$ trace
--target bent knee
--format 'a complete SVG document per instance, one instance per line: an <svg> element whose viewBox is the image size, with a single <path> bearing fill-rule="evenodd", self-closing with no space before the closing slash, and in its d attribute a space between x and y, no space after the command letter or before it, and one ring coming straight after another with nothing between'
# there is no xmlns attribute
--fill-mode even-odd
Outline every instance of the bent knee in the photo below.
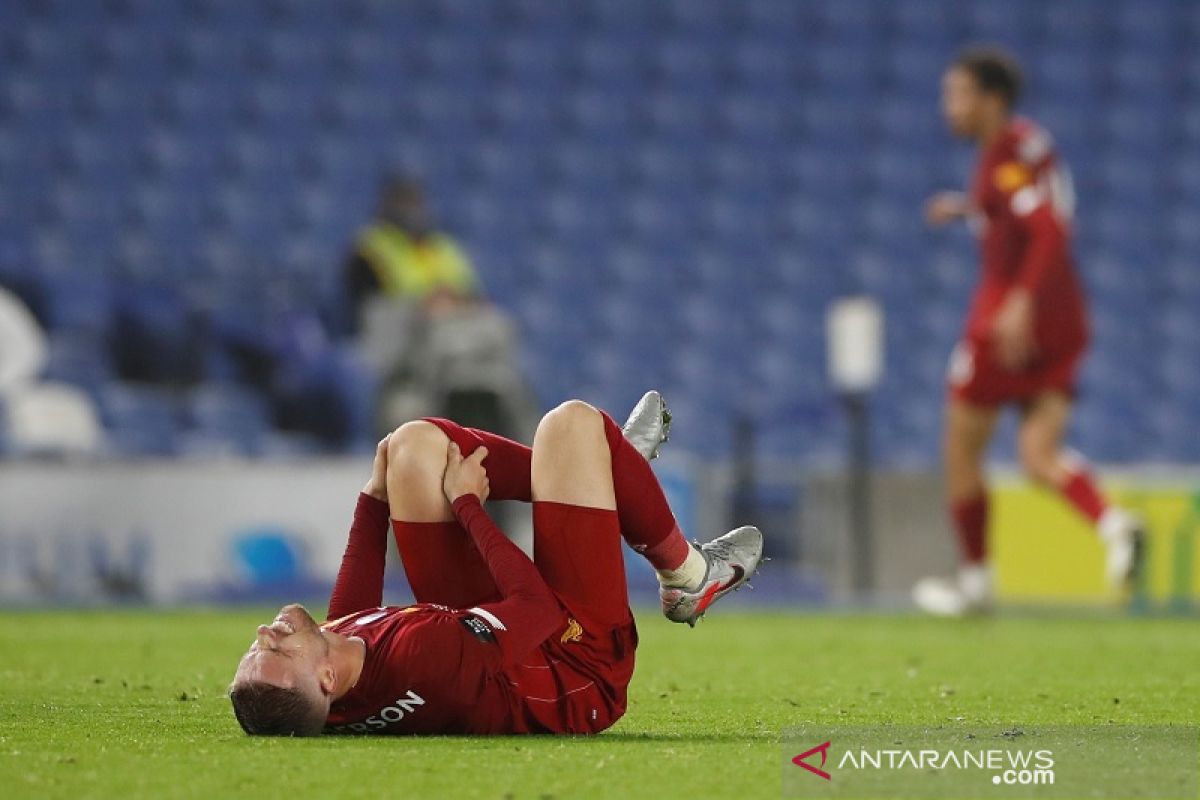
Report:
<svg viewBox="0 0 1200 800"><path fill-rule="evenodd" d="M566 401L544 415L538 427L537 435L544 437L548 435L563 436L594 435L598 431L602 432L602 416L598 409L583 401L574 399Z"/></svg>
<svg viewBox="0 0 1200 800"><path fill-rule="evenodd" d="M1057 461L1055 448L1046 446L1039 442L1031 442L1021 441L1018 447L1018 456L1022 469L1029 479L1039 483L1047 483L1052 481Z"/></svg>
<svg viewBox="0 0 1200 800"><path fill-rule="evenodd" d="M449 438L436 424L423 420L415 420L403 424L394 431L389 438L388 449L389 464L396 464L406 461L421 459L434 455L444 459Z"/></svg>

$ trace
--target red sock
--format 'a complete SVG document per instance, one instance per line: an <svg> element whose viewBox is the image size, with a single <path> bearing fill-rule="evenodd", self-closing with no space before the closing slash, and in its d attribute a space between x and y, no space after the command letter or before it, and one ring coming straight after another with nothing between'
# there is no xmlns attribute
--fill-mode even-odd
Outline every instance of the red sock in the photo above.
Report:
<svg viewBox="0 0 1200 800"><path fill-rule="evenodd" d="M1066 483L1059 488L1062 495L1073 507L1094 524L1098 523L1108 507L1108 503L1096 485L1092 476L1085 470L1080 470L1072 473Z"/></svg>
<svg viewBox="0 0 1200 800"><path fill-rule="evenodd" d="M527 446L488 431L464 427L452 421L440 418L424 418L437 426L454 442L458 445L464 457L469 456L480 445L487 447L488 455L482 463L488 474L490 488L489 499L498 501L509 500L532 502L531 474L532 450Z"/></svg>
<svg viewBox="0 0 1200 800"><path fill-rule="evenodd" d="M622 535L632 548L647 558L656 569L669 570L678 568L688 556L690 547L679 528L659 483L648 462L624 437L620 428L610 416L604 414L604 426L611 453L614 490Z"/></svg>
<svg viewBox="0 0 1200 800"><path fill-rule="evenodd" d="M604 425L611 452L614 488L622 534L631 547L646 557L656 569L676 569L686 559L690 547L679 529L655 475L644 457L626 441L620 428L610 416L604 413ZM487 470L491 488L490 499L531 501L531 448L489 432L463 427L446 419L426 418L445 432L460 448L465 457L481 445L488 447L488 455L483 464Z"/></svg>
<svg viewBox="0 0 1200 800"><path fill-rule="evenodd" d="M977 564L986 560L987 552L986 536L988 517L988 496L985 492L968 499L954 502L951 506L951 512L963 562L970 564Z"/></svg>

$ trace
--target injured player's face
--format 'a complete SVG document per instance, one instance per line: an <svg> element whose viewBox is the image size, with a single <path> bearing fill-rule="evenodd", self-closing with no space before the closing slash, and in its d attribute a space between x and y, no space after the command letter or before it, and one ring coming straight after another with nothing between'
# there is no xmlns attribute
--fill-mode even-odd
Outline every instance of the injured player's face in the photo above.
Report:
<svg viewBox="0 0 1200 800"><path fill-rule="evenodd" d="M329 645L316 622L302 606L294 604L283 607L271 623L258 626L255 640L239 664L233 684L261 682L281 687L298 689L307 694L321 695L320 676L329 663Z"/></svg>

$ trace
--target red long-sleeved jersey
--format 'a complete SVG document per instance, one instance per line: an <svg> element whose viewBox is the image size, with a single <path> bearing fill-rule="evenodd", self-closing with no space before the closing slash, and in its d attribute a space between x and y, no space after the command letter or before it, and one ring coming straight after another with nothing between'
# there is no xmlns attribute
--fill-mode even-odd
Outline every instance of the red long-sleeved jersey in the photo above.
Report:
<svg viewBox="0 0 1200 800"><path fill-rule="evenodd" d="M426 602L406 607L381 607L388 518L388 504L360 494L347 548L332 596L325 629L364 640L366 647L365 663L357 685L333 704L327 722L327 732L402 734L593 733L612 723L624 710L623 692L617 709L603 667L578 658L552 634L570 627L567 612L528 557L501 533L472 494L455 501L453 511L483 557L503 600L470 609L454 609Z"/></svg>
<svg viewBox="0 0 1200 800"><path fill-rule="evenodd" d="M1049 134L1029 119L1017 118L981 153L971 190L971 199L978 215L973 220L979 227L983 271L967 322L967 337L977 342L987 342L995 314L1013 288L1022 287L1033 293L1035 314L1034 331L1040 357L1052 359L1060 354L1078 351L1086 344L1088 332L1084 297L1073 262L1070 243L1074 196L1068 172L1059 163Z"/></svg>

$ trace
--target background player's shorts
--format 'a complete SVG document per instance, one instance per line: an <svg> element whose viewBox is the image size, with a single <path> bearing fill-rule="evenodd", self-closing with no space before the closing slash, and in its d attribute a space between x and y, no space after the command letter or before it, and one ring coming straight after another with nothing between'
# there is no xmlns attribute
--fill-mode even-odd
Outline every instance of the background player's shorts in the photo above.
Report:
<svg viewBox="0 0 1200 800"><path fill-rule="evenodd" d="M1084 346L1068 349L1052 358L1035 360L1027 369L1011 371L997 362L993 346L972 338L964 338L955 348L951 355L947 373L948 389L952 398L974 405L991 406L1026 403L1047 392L1060 392L1072 397L1075 393L1077 372L1085 351Z"/></svg>

